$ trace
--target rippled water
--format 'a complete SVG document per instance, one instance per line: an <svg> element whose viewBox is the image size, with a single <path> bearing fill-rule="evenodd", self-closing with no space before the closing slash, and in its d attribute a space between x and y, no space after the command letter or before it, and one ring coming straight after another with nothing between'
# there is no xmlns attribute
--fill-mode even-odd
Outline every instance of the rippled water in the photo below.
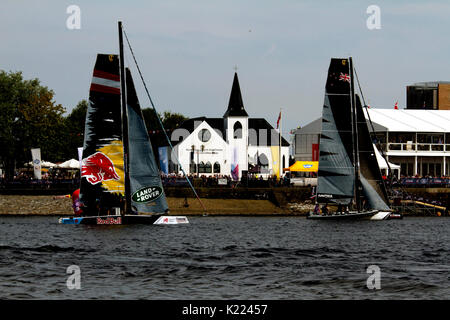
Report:
<svg viewBox="0 0 450 320"><path fill-rule="evenodd" d="M0 299L277 299L448 299L450 295L450 235L450 218L409 218L387 221L314 221L299 217L190 217L190 225L166 226L87 226L59 225L56 217L4 217L0 218ZM66 281L70 275L66 271L70 265L78 265L81 271L81 289L68 290ZM367 289L367 269L371 264L380 267L380 290Z"/></svg>

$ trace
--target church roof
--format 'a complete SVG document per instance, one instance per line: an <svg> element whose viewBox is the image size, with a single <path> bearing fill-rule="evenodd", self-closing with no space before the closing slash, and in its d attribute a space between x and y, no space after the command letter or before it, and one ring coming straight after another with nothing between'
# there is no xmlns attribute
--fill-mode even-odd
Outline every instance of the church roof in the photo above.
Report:
<svg viewBox="0 0 450 320"><path fill-rule="evenodd" d="M231 92L227 111L225 112L224 117L235 116L244 116L248 117L248 115L244 108L240 87L238 79L237 73L235 73Z"/></svg>
<svg viewBox="0 0 450 320"><path fill-rule="evenodd" d="M257 142L256 144L257 146L272 145L272 146L279 145L279 136L275 129L268 123L266 119L262 118L249 118L248 121L249 131L254 130L256 131ZM264 143L264 141L260 141L261 136L258 134L260 130L267 130L268 134L267 137L268 143ZM289 142L284 138L282 137L281 146L290 146ZM255 145L252 143L252 139L249 139L249 145ZM252 135L251 131L249 135Z"/></svg>

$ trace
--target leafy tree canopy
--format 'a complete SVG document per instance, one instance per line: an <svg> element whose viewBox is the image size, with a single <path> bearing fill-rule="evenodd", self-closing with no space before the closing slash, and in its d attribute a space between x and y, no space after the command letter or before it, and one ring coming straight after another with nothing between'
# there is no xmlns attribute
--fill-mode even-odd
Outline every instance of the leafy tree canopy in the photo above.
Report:
<svg viewBox="0 0 450 320"><path fill-rule="evenodd" d="M62 154L64 126L64 115L65 110L61 104L56 104L53 100L54 92L46 87L41 85L39 79L24 80L21 72L10 72L0 71L0 156L6 176L12 176L15 165L21 166L31 158L31 148L40 146L42 159L49 161L56 161Z"/></svg>

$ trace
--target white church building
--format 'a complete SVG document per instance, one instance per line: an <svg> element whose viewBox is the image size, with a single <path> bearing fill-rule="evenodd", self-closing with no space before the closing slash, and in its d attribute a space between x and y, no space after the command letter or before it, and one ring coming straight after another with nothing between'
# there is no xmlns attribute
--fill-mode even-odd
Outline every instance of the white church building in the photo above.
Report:
<svg viewBox="0 0 450 320"><path fill-rule="evenodd" d="M244 106L237 74L235 73L227 110L221 118L196 117L185 121L172 133L171 138L174 148L172 154L168 150L159 153L167 154L166 158L168 163L167 169L168 173L180 173L180 163L186 174L207 175L229 175L235 179L239 179L246 174L257 174L264 177L271 175L278 175L280 162L283 168L289 167L289 143L281 136L281 148L279 131L275 129L263 118L249 118Z"/></svg>

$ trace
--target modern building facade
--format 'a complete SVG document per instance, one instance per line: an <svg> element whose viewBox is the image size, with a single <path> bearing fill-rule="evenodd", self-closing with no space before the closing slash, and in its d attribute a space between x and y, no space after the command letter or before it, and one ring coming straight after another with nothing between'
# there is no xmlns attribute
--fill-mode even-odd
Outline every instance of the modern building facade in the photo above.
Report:
<svg viewBox="0 0 450 320"><path fill-rule="evenodd" d="M400 166L400 174L404 176L450 176L450 110L385 109L367 108L366 118L371 120L377 141L376 145L380 147L380 152L385 154L388 162ZM312 160L316 141L320 140L321 117L295 132L295 160ZM369 126L369 130L373 129Z"/></svg>
<svg viewBox="0 0 450 320"><path fill-rule="evenodd" d="M401 166L401 174L405 176L449 176L450 164L450 110L427 110L405 109L401 110L385 109L376 109L370 108L369 113L370 117L373 122L379 125L376 130L376 136L389 161Z"/></svg>
<svg viewBox="0 0 450 320"><path fill-rule="evenodd" d="M408 109L440 110L450 110L450 82L446 81L437 81L433 82L426 82L416 83L412 85L406 87L407 106L405 107Z"/></svg>

